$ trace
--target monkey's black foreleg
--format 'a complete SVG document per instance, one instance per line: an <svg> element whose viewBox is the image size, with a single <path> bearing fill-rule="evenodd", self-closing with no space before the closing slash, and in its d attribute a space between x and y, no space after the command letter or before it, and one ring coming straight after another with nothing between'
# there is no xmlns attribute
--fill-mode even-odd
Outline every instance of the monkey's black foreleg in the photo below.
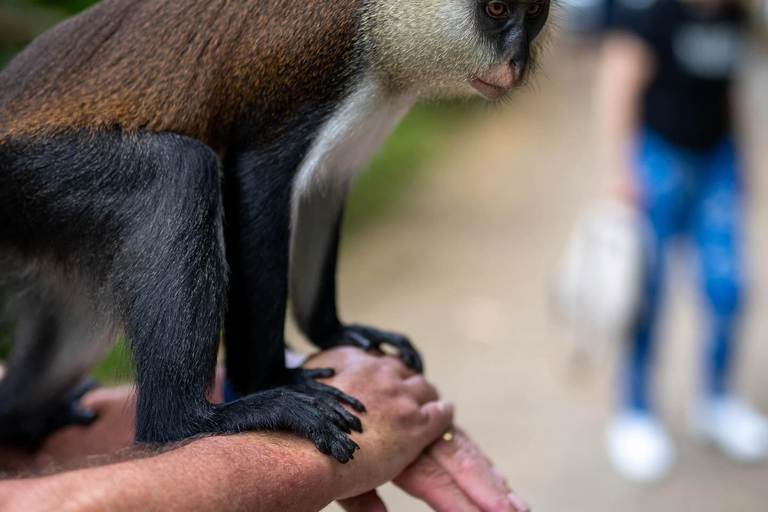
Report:
<svg viewBox="0 0 768 512"><path fill-rule="evenodd" d="M365 326L344 324L338 319L337 304L336 275L344 201L347 194L342 190L332 190L321 193L311 193L300 199L295 207L294 231L291 264L291 298L298 325L313 343L323 349L346 345L359 347L365 350L382 349L384 345L396 348L403 362L419 374L423 371L422 360L418 352L407 337L396 333L392 333Z"/></svg>
<svg viewBox="0 0 768 512"><path fill-rule="evenodd" d="M285 429L308 437L321 449L346 462L356 447L344 434L354 423L332 405L344 398L310 380L312 373L290 374L283 368L282 387L250 395L229 404L213 406L205 399L214 379L227 280L222 221L222 203L218 159L211 149L197 141L169 133L123 133L116 131L86 131L16 141L0 147L0 243L23 260L41 260L32 269L56 268L53 275L57 284L68 275L81 282L87 304L84 320L66 328L66 340L78 340L76 333L93 334L92 319L107 319L123 325L136 365L138 393L136 440L161 444L204 433L232 433L263 429ZM47 400L64 395L68 386L60 380L59 370L51 373L34 365L49 359L31 356L13 389L27 394L42 387L34 379L52 373L55 378L41 395ZM60 319L70 317L71 309L48 322L52 335L34 336L45 355L59 338ZM92 351L74 344L58 352L68 361L89 363ZM24 398L8 387L6 397Z"/></svg>
<svg viewBox="0 0 768 512"><path fill-rule="evenodd" d="M159 443L175 441L203 433L235 433L252 430L285 429L305 436L341 461L348 460L357 446L345 435L348 419L332 408L332 392L304 378L284 379L282 387L252 394L225 405L212 405L205 399L214 379L221 323L225 303L227 276L223 231L223 213L218 159L209 148L194 140L171 134L142 134L109 140L79 141L95 154L93 159L83 147L78 153L78 166L88 166L95 175L113 173L107 185L77 196L82 202L101 194L101 206L110 210L101 213L116 223L113 231L103 233L105 248L117 243L105 286L115 305L134 356L138 387L136 441Z"/></svg>
<svg viewBox="0 0 768 512"><path fill-rule="evenodd" d="M322 451L333 454L339 461L349 460L356 446L341 433L361 429L359 420L338 404L347 403L360 412L365 409L357 400L315 380L333 375L331 370L286 370L285 358L284 328L287 296L290 232L292 165L285 169L255 154L243 153L232 158L225 166L224 197L226 225L227 260L231 270L228 307L225 323L225 340L227 375L231 389L238 396L248 395L243 400L266 400L275 407L274 414L279 414L282 427L301 432L311 438ZM279 396L286 402L280 405Z"/></svg>

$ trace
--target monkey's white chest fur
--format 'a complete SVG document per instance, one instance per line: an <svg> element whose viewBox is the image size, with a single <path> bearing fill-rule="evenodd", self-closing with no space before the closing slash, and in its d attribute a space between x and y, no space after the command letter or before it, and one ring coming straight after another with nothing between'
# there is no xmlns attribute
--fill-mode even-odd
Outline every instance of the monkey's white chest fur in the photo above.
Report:
<svg viewBox="0 0 768 512"><path fill-rule="evenodd" d="M330 245L334 242L334 233L350 181L359 170L363 168L414 102L411 98L392 98L373 79L367 79L343 101L322 128L299 169L293 186L292 230L290 276L290 297L299 325L306 325L320 301L334 301L336 297L320 297L320 286Z"/></svg>
<svg viewBox="0 0 768 512"><path fill-rule="evenodd" d="M356 173L365 166L379 148L385 139L407 112L414 102L411 98L399 97L392 98L374 79L366 78L339 106L322 128L299 169L294 185L294 201L312 192L329 193L334 194L339 188L345 189Z"/></svg>

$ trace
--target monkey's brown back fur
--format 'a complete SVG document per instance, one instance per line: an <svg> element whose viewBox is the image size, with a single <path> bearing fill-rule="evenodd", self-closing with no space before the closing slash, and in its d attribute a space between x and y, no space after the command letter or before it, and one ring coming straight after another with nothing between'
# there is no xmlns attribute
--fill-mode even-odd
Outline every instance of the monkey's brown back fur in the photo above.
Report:
<svg viewBox="0 0 768 512"><path fill-rule="evenodd" d="M169 131L193 137L221 151L233 126L247 116L259 116L258 125L267 131L276 129L274 121L295 115L301 103L316 99L331 87L343 87L345 76L339 73L340 62L351 62L359 23L356 5L360 0L305 0L301 2L282 0L106 0L36 40L0 74L0 134L4 136L24 136L82 129L117 128L133 130Z"/></svg>

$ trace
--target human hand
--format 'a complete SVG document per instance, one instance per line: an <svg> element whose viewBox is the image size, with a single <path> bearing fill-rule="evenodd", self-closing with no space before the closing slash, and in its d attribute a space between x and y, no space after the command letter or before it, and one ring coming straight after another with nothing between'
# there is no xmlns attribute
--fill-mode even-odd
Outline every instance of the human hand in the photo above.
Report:
<svg viewBox="0 0 768 512"><path fill-rule="evenodd" d="M411 495L424 501L437 512L529 512L529 507L518 496L511 492L503 476L463 430L456 428L451 441L441 439L434 443L413 463L395 479L394 483ZM374 490L363 495L345 500L340 504L349 512L386 512L386 507Z"/></svg>
<svg viewBox="0 0 768 512"><path fill-rule="evenodd" d="M407 368L395 357L373 355L355 348L343 347L321 353L311 358L305 366L314 368L333 367L337 374L326 382L359 399L368 409L360 416L363 423L363 433L350 435L362 447L355 455L355 459L345 465L333 465L338 491L337 500L360 495L395 478L421 454L423 450L452 425L453 407L450 402L438 400L436 389L423 378Z"/></svg>
<svg viewBox="0 0 768 512"><path fill-rule="evenodd" d="M609 178L608 188L609 196L614 198L622 203L632 207L636 207L640 205L641 197L641 187L634 175L633 169L623 169L623 170L612 173Z"/></svg>

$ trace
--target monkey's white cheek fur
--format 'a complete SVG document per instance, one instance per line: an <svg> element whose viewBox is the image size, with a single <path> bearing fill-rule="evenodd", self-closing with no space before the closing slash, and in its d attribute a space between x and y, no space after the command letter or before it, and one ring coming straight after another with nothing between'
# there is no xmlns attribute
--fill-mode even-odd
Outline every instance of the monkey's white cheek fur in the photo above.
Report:
<svg viewBox="0 0 768 512"><path fill-rule="evenodd" d="M368 0L365 5L363 20L363 45L367 47L372 57L372 65L391 89L412 91L421 97L448 96L465 93L463 86L469 78L492 65L496 58L495 51L480 35L474 15L474 0L401 0L379 1Z"/></svg>

